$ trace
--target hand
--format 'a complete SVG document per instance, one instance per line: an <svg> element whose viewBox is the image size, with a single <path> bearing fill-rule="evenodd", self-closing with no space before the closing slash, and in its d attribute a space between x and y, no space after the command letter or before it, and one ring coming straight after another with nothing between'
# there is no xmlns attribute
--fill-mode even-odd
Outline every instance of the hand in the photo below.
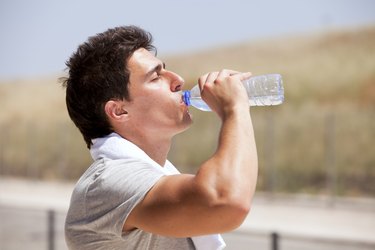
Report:
<svg viewBox="0 0 375 250"><path fill-rule="evenodd" d="M210 107L214 111L223 119L230 113L231 113L239 108L244 108L248 109L249 106L248 101L248 97L245 89L242 83L242 81L250 77L252 75L249 72L243 73L237 71L229 70L224 69L219 72L211 72L204 75L200 77L198 81L201 91L201 95L203 99Z"/></svg>

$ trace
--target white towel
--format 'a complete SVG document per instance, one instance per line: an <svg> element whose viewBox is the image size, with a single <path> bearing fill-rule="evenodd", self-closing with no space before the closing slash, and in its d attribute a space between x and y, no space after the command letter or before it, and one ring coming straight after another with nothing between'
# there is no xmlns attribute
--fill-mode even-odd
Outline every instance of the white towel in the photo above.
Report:
<svg viewBox="0 0 375 250"><path fill-rule="evenodd" d="M160 169L167 175L179 174L180 173L168 160L163 168L157 163L150 158L145 152L134 144L115 133L111 133L111 134L105 137L92 140L93 144L91 147L90 152L93 159L96 160L100 158L117 159L141 159L148 162L152 165ZM202 236L192 237L192 240L197 250L219 250L224 249L226 245L220 234L214 234L212 235L208 235Z"/></svg>

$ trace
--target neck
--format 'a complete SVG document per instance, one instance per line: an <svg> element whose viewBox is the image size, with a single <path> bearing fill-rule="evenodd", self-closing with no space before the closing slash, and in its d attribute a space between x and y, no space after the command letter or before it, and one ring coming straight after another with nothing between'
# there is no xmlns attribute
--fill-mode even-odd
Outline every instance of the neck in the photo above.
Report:
<svg viewBox="0 0 375 250"><path fill-rule="evenodd" d="M130 135L124 135L120 134L122 137L133 143L143 150L149 157L161 166L163 167L165 165L170 148L171 144L171 140L172 139L163 137L165 138L138 137Z"/></svg>

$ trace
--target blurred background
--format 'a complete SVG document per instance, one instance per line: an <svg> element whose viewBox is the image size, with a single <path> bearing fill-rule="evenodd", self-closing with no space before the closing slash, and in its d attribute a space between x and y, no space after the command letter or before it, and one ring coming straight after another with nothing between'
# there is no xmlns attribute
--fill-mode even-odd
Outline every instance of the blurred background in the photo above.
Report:
<svg viewBox="0 0 375 250"><path fill-rule="evenodd" d="M209 71L227 68L251 72L255 75L269 73L280 73L284 78L285 101L281 106L251 108L259 157L259 177L253 211L244 225L231 234L225 234L229 249L375 249L375 68L375 2L370 0L321 0L309 1L287 0L281 1L261 0L204 0L106 1L90 0L41 1L1 0L0 5L0 201L0 249L35 249L67 249L63 237L63 222L73 185L92 161L81 136L68 117L65 105L65 93L58 79L66 74L65 62L81 43L90 36L115 26L132 24L140 26L153 34L159 57L166 62L167 68L180 74L186 81L186 88L193 86L200 75ZM191 129L176 137L169 158L183 172L194 173L199 165L215 151L220 124L215 115L190 108L195 120Z"/></svg>

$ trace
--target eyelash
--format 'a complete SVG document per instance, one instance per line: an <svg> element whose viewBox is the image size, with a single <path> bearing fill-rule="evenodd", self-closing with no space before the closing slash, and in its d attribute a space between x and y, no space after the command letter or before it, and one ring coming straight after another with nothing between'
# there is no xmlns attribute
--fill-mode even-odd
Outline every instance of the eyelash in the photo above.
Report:
<svg viewBox="0 0 375 250"><path fill-rule="evenodd" d="M153 78L153 81L159 80L161 77L162 76L158 73L157 72L157 77Z"/></svg>

